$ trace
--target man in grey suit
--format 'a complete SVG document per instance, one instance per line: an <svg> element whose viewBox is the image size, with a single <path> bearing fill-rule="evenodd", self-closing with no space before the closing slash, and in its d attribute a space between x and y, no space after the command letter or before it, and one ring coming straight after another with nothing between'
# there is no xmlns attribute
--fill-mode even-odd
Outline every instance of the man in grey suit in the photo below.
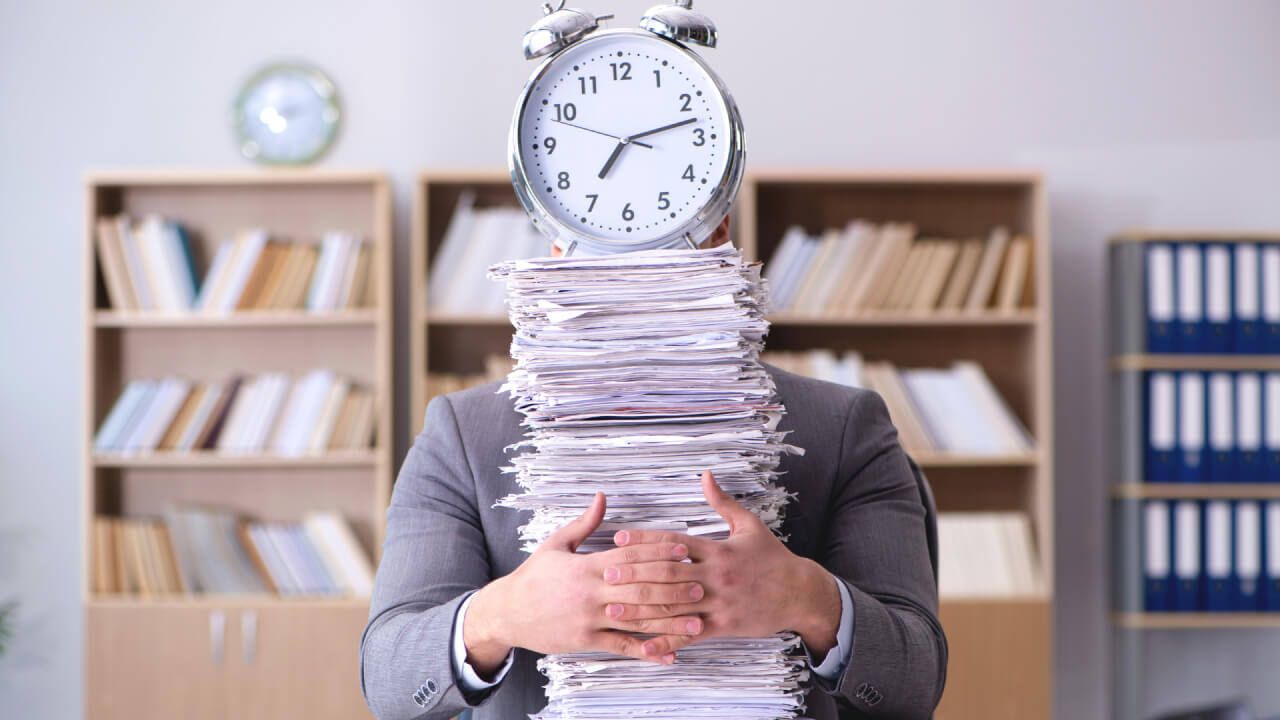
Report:
<svg viewBox="0 0 1280 720"><path fill-rule="evenodd" d="M635 531L617 533L617 549L585 556L573 552L601 521L608 498L598 496L590 509L526 557L516 533L524 515L493 504L518 488L500 468L511 460L505 448L523 438L511 398L493 384L434 399L398 479L388 513L387 533L360 652L362 688L369 707L380 720L444 720L472 707L478 720L523 718L545 706L544 681L534 665L541 654L604 650L669 664L680 647L709 636L761 636L788 629L801 634L813 668L807 715L816 720L864 717L928 718L939 700L945 679L947 647L936 613L937 595L926 543L925 512L913 475L882 400L874 393L801 377L769 367L787 413L780 426L806 455L783 457L781 483L797 497L787 508L780 540L705 474L701 481L709 503L731 524L731 536L720 542L667 533ZM646 643L617 629L656 635ZM709 244L728 237L726 220Z"/></svg>

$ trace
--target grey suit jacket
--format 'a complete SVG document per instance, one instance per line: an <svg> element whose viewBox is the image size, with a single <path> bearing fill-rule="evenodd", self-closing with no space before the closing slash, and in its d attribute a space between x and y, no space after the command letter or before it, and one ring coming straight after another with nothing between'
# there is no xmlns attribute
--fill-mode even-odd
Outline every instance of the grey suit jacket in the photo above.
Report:
<svg viewBox="0 0 1280 720"><path fill-rule="evenodd" d="M787 441L807 449L804 456L784 456L782 483L798 496L787 508L783 529L791 552L816 560L847 585L856 610L852 657L841 677L833 685L817 678L807 697L808 716L817 720L866 717L927 718L938 702L946 676L947 646L936 615L936 589L927 549L923 507L914 479L882 399L874 393L821 382L769 367L788 412L780 427L793 431ZM517 490L513 477L499 472L507 457L503 448L523 437L512 401L493 384L434 399L426 410L425 425L402 466L387 515L387 533L373 591L370 619L360 646L362 690L369 707L380 720L445 720L472 706L477 720L517 720L544 707L543 678L536 669L537 654L520 649L504 682L484 696L467 698L456 685L451 662L451 637L456 614L466 594L515 569L524 559L516 533L528 514L494 506L495 501Z"/></svg>

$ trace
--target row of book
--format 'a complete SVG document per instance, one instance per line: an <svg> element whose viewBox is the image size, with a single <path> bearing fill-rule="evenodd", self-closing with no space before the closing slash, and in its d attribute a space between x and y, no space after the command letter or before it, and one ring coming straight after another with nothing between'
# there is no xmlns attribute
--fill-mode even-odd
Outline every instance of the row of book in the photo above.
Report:
<svg viewBox="0 0 1280 720"><path fill-rule="evenodd" d="M98 516L93 525L93 592L101 594L135 594L143 596L275 593L284 596L370 595L374 570L346 520L334 512L311 512L299 523L250 522L228 511L202 508L170 508L162 518L121 518Z"/></svg>
<svg viewBox="0 0 1280 720"><path fill-rule="evenodd" d="M918 237L916 227L909 223L873 223L856 219L843 228L828 229L820 235L809 235L802 227L789 228L764 270L771 283L771 311L806 315L839 317L878 312L909 312L1015 310L1030 304L1031 243L1028 237L1012 237L1006 227L993 228L986 240Z"/></svg>
<svg viewBox="0 0 1280 720"><path fill-rule="evenodd" d="M1280 501L1238 500L1150 500L1144 502L1142 510L1142 551L1143 601L1145 610L1155 612L1280 611Z"/></svg>
<svg viewBox="0 0 1280 720"><path fill-rule="evenodd" d="M295 380L285 373L265 373L253 376L234 375L225 381L197 382L175 377L130 380L101 424L94 440L95 453L126 453L217 451L227 453L270 453L293 456L369 448L373 441L376 419L373 392L329 370L313 370Z"/></svg>
<svg viewBox="0 0 1280 720"><path fill-rule="evenodd" d="M1280 244L1183 241L1179 242L1120 243L1112 249L1115 281L1133 283L1133 289L1117 288L1121 302L1119 312L1132 318L1129 338L1121 338L1127 352L1225 354L1280 353Z"/></svg>
<svg viewBox="0 0 1280 720"><path fill-rule="evenodd" d="M501 284L487 280L488 267L503 261L545 256L550 253L550 241L535 228L522 210L512 206L477 207L475 192L465 189L460 196L441 244L432 261L428 285L428 305L434 311L486 314L505 313L504 290Z"/></svg>
<svg viewBox="0 0 1280 720"><path fill-rule="evenodd" d="M804 352L768 352L761 359L785 370L831 382L874 390L884 399L904 449L910 454L921 455L942 453L983 456L1000 456L1032 452L1035 447L1030 434L997 392L980 365L972 362L958 362L948 369L899 369L887 362L864 362L860 355L852 352L839 356L826 349Z"/></svg>
<svg viewBox="0 0 1280 720"><path fill-rule="evenodd" d="M1146 414L1147 438L1143 478L1147 483L1245 483L1280 482L1280 372L1167 372L1159 371L1146 373L1147 410Z"/></svg>
<svg viewBox="0 0 1280 720"><path fill-rule="evenodd" d="M484 372L467 374L451 373L428 373L426 377L426 401L428 402L438 396L457 392L496 381L505 380L511 371L514 364L509 356L489 355L484 359Z"/></svg>
<svg viewBox="0 0 1280 720"><path fill-rule="evenodd" d="M938 514L939 567L939 594L943 597L1006 597L1039 595L1044 591L1043 576L1033 540L1031 525L1026 514L1018 512L946 512Z"/></svg>
<svg viewBox="0 0 1280 720"><path fill-rule="evenodd" d="M333 311L369 307L374 303L370 245L351 235L335 232L325 234L319 243L274 241L266 230L247 230L219 245L202 280L197 271L197 260L189 235L180 223L151 215L138 222L123 216L99 218L96 237L97 250L108 301L115 310L172 313L226 314L239 311L282 310Z"/></svg>

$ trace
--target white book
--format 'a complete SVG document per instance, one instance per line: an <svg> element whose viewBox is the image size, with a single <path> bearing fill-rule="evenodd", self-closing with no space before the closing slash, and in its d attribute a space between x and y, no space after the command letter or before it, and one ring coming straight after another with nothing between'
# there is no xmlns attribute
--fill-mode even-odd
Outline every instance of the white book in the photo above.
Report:
<svg viewBox="0 0 1280 720"><path fill-rule="evenodd" d="M1260 302L1259 281L1258 244L1242 242L1234 246L1235 275L1234 280L1234 313L1237 319L1243 321L1256 321L1259 317Z"/></svg>
<svg viewBox="0 0 1280 720"><path fill-rule="evenodd" d="M126 216L121 216L116 219L116 228L125 259L128 274L141 310L146 311L152 311L157 309L156 301L144 266L140 248L131 223Z"/></svg>
<svg viewBox="0 0 1280 720"><path fill-rule="evenodd" d="M764 268L764 276L770 283L770 295L774 300L771 305L776 304L776 298L782 290L781 282L791 264L795 262L800 249L805 241L805 234L802 228L793 225L784 234L777 248Z"/></svg>
<svg viewBox="0 0 1280 720"><path fill-rule="evenodd" d="M350 244L348 256L344 265L340 288L335 304L334 309L347 308L356 279L355 275L358 265L358 258L365 243L359 239L353 238Z"/></svg>
<svg viewBox="0 0 1280 720"><path fill-rule="evenodd" d="M266 530L261 523L251 523L247 530L248 537L266 569L279 594L289 596L298 594L299 590L284 564L276 549L267 536Z"/></svg>
<svg viewBox="0 0 1280 720"><path fill-rule="evenodd" d="M318 414L307 443L307 452L313 454L321 454L327 452L337 418L348 392L350 382L344 378L340 378L332 383Z"/></svg>
<svg viewBox="0 0 1280 720"><path fill-rule="evenodd" d="M332 266L336 263L338 239L336 235L328 233L321 239L319 256L315 267L312 273L307 295L305 306L308 311L319 311L323 309L322 302L326 290L325 285L329 280Z"/></svg>
<svg viewBox="0 0 1280 720"><path fill-rule="evenodd" d="M291 586L295 594L307 594L311 591L308 579L304 574L304 568L296 556L286 525L279 523L271 523L263 526L265 538L270 544L281 563Z"/></svg>
<svg viewBox="0 0 1280 720"><path fill-rule="evenodd" d="M293 410L292 415L283 419L284 427L276 447L281 454L293 456L301 455L306 452L310 436L331 386L337 381L332 371L318 370L307 374L301 382L305 386Z"/></svg>
<svg viewBox="0 0 1280 720"><path fill-rule="evenodd" d="M500 209L488 209L477 212L469 244L460 261L457 274L450 288L446 306L451 312L478 313L484 304L484 299L488 286L499 284L486 282L485 277L494 255L495 246L509 224Z"/></svg>
<svg viewBox="0 0 1280 720"><path fill-rule="evenodd" d="M341 583L346 591L357 596L370 596L372 589L374 572L368 557L359 545L348 523L334 512L310 513L304 519L304 528L330 570L330 574Z"/></svg>
<svg viewBox="0 0 1280 720"><path fill-rule="evenodd" d="M819 238L804 235L801 229L802 241L794 259L786 268L786 273L779 281L779 285L773 308L777 312L794 312L793 303L801 290L803 280L806 275L812 261L820 249L821 242Z"/></svg>
<svg viewBox="0 0 1280 720"><path fill-rule="evenodd" d="M171 392L171 388L168 378L155 383L153 392L147 397L145 406L135 422L131 425L130 431L121 448L124 452L133 453L142 450L145 442L152 432L152 429L158 421L159 416L169 404L168 398Z"/></svg>
<svg viewBox="0 0 1280 720"><path fill-rule="evenodd" d="M986 425L994 431L1005 453L1025 452L1031 450L1034 445L1029 432L999 395L980 366L972 362L957 362L953 369L972 397L981 414L987 420Z"/></svg>
<svg viewBox="0 0 1280 720"><path fill-rule="evenodd" d="M1232 568L1231 525L1231 505L1229 501L1213 500L1205 503L1205 573L1209 579L1229 580Z"/></svg>
<svg viewBox="0 0 1280 720"><path fill-rule="evenodd" d="M222 279L227 270L228 265L235 248L235 243L227 241L220 244L202 283L193 305L194 309L198 312L203 312L207 310L214 290Z"/></svg>
<svg viewBox="0 0 1280 720"><path fill-rule="evenodd" d="M1263 381L1264 387L1263 407L1264 419L1263 425L1265 446L1267 450L1272 452L1280 451L1280 373L1271 372L1265 374Z"/></svg>
<svg viewBox="0 0 1280 720"><path fill-rule="evenodd" d="M1236 446L1239 451L1259 452L1262 446L1262 386L1260 374L1251 372L1241 372L1236 375Z"/></svg>
<svg viewBox="0 0 1280 720"><path fill-rule="evenodd" d="M1166 244L1152 244L1146 249L1148 305L1148 314L1153 321L1168 323L1175 319L1175 314L1174 257L1172 247Z"/></svg>
<svg viewBox="0 0 1280 720"><path fill-rule="evenodd" d="M335 311L338 307L338 300L341 294L343 281L347 274L349 266L354 266L355 261L352 251L356 243L355 238L346 234L339 233L335 251L336 257L329 270L330 277L326 280L325 293L321 300L321 309L327 312Z"/></svg>
<svg viewBox="0 0 1280 720"><path fill-rule="evenodd" d="M280 411L279 417L267 440L267 448L279 454L281 445L288 432L288 428L296 414L296 409L306 388L306 375L292 383Z"/></svg>
<svg viewBox="0 0 1280 720"><path fill-rule="evenodd" d="M823 280L834 263L834 259L843 240L841 232L835 229L828 229L821 235L817 252L809 262L807 270L800 279L800 286L791 303L791 312L799 314L808 314L812 308L819 306L819 299L814 295L821 291Z"/></svg>
<svg viewBox="0 0 1280 720"><path fill-rule="evenodd" d="M1250 597L1256 597L1260 589L1262 568L1261 555L1263 540L1261 530L1261 507L1258 501L1239 500L1235 506L1235 546L1234 571L1243 592Z"/></svg>
<svg viewBox="0 0 1280 720"><path fill-rule="evenodd" d="M1177 383L1173 373L1160 372L1152 374L1150 385L1148 442L1156 451L1171 452L1175 450L1178 436L1177 419Z"/></svg>
<svg viewBox="0 0 1280 720"><path fill-rule="evenodd" d="M164 312L174 312L178 310L178 301L173 287L172 266L167 257L167 250L164 238L163 222L158 216L148 216L138 225L136 235L137 243L144 270L148 280L156 310Z"/></svg>
<svg viewBox="0 0 1280 720"><path fill-rule="evenodd" d="M136 405L144 394L147 381L137 380L130 380L108 413L95 436L93 448L95 452L106 452L115 450L119 447L122 431L134 410Z"/></svg>
<svg viewBox="0 0 1280 720"><path fill-rule="evenodd" d="M1176 577L1183 580L1198 580L1200 573L1201 528L1199 503L1195 501L1177 501L1174 508L1174 568Z"/></svg>
<svg viewBox="0 0 1280 720"><path fill-rule="evenodd" d="M142 391L125 422L121 427L114 450L118 452L127 452L127 448L131 445L150 414L153 402L161 384L157 381L143 381Z"/></svg>
<svg viewBox="0 0 1280 720"><path fill-rule="evenodd" d="M1205 396L1203 375L1197 372L1182 372L1179 377L1178 397L1179 411L1179 446L1181 451L1188 454L1188 459L1196 458L1205 445Z"/></svg>
<svg viewBox="0 0 1280 720"><path fill-rule="evenodd" d="M1216 453L1230 453L1235 447L1235 427L1234 389L1231 375L1224 372L1210 373L1208 381L1209 425L1208 431L1211 450Z"/></svg>
<svg viewBox="0 0 1280 720"><path fill-rule="evenodd" d="M161 382L161 388L153 404L154 411L139 439L135 450L142 452L151 452L155 450L191 391L191 383L177 378L167 378Z"/></svg>
<svg viewBox="0 0 1280 720"><path fill-rule="evenodd" d="M218 304L213 310L218 313L230 313L234 312L269 238L269 234L261 229L246 233L241 239L243 247L234 257L235 262L228 275L228 283L218 297Z"/></svg>
<svg viewBox="0 0 1280 720"><path fill-rule="evenodd" d="M1218 243L1209 245L1204 252L1205 272L1205 300L1204 311L1206 319L1212 323L1226 324L1231 322L1232 295L1230 251L1226 245Z"/></svg>
<svg viewBox="0 0 1280 720"><path fill-rule="evenodd" d="M1266 536L1265 540L1266 550L1267 576L1273 580L1280 577L1280 500L1271 500L1266 502L1265 507L1266 518L1264 523Z"/></svg>
<svg viewBox="0 0 1280 720"><path fill-rule="evenodd" d="M244 450L248 452L261 452L265 450L267 438L276 421L280 408L289 389L289 380L286 374L272 373L264 378L261 403L256 407L254 416L250 418L243 442Z"/></svg>
<svg viewBox="0 0 1280 720"><path fill-rule="evenodd" d="M1170 546L1170 511L1168 502L1163 500L1154 500L1145 502L1143 510L1144 519L1143 526L1144 542L1143 546L1144 566L1144 574L1146 578L1167 578L1171 572L1172 552Z"/></svg>
<svg viewBox="0 0 1280 720"><path fill-rule="evenodd" d="M1177 269L1177 315L1180 322L1189 324L1198 323L1203 319L1203 281L1202 254L1199 246L1187 243L1178 244L1176 253Z"/></svg>
<svg viewBox="0 0 1280 720"><path fill-rule="evenodd" d="M309 539L300 525L290 524L284 527L289 544L300 567L308 592L314 594L330 594L337 591L338 586L329 575L327 570L311 545Z"/></svg>
<svg viewBox="0 0 1280 720"><path fill-rule="evenodd" d="M475 218L474 208L475 192L467 188L461 192L440 247L431 261L428 298L429 305L436 308L442 308L449 305L446 290L456 277L457 269L470 237Z"/></svg>
<svg viewBox="0 0 1280 720"><path fill-rule="evenodd" d="M244 439L246 427L262 398L261 392L263 376L256 376L246 381L236 394L217 439L216 449L221 452L242 452L245 444Z"/></svg>

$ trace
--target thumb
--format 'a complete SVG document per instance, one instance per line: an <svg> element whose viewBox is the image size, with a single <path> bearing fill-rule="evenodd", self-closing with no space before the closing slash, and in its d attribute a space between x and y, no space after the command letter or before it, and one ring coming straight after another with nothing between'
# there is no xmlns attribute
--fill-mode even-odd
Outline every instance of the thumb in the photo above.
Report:
<svg viewBox="0 0 1280 720"><path fill-rule="evenodd" d="M606 508L606 499L603 493L597 492L590 506L578 517L548 537L541 547L555 550L572 552L594 532L602 522Z"/></svg>
<svg viewBox="0 0 1280 720"><path fill-rule="evenodd" d="M712 472L708 470L703 472L701 478L702 488L707 501L729 525L731 535L739 534L760 523L755 515L738 503L733 497L722 490L717 483Z"/></svg>

